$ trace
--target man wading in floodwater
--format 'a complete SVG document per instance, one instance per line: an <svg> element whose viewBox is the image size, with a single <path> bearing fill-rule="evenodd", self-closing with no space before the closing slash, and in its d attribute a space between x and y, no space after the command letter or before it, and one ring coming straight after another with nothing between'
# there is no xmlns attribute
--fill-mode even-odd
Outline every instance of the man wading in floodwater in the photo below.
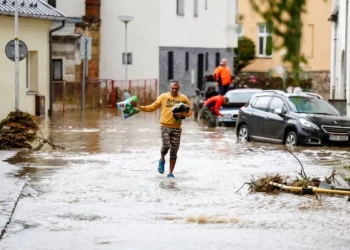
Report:
<svg viewBox="0 0 350 250"><path fill-rule="evenodd" d="M166 176L170 178L176 178L173 174L177 158L177 153L179 149L182 129L181 127L182 119L175 119L172 110L173 106L179 103L183 103L190 107L191 107L188 97L180 93L179 94L180 87L180 83L177 81L172 81L170 85L170 92L164 93L158 96L157 100L150 105L146 106L140 106L133 102L132 103L133 105L138 107L141 110L147 112L153 112L161 107L161 115L160 119L161 129L162 144L161 153L161 158L159 161L158 169L159 173L164 174L165 157L170 148L170 157L169 174ZM191 108L188 113L175 113L175 117L179 118L189 117L193 114Z"/></svg>

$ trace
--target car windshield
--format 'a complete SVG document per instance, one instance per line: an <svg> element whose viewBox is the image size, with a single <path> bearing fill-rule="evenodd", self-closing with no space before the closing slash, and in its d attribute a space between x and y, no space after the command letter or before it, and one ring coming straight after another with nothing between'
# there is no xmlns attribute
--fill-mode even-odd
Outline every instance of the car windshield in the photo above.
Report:
<svg viewBox="0 0 350 250"><path fill-rule="evenodd" d="M292 111L300 113L320 114L331 115L341 115L339 111L336 108L326 101L322 99L305 97L296 96L292 96L288 98L290 107L291 107Z"/></svg>
<svg viewBox="0 0 350 250"><path fill-rule="evenodd" d="M248 102L251 96L259 92L260 91L252 92L254 91L244 92L239 92L231 91L233 92L228 92L225 96L229 99L229 103L244 103Z"/></svg>

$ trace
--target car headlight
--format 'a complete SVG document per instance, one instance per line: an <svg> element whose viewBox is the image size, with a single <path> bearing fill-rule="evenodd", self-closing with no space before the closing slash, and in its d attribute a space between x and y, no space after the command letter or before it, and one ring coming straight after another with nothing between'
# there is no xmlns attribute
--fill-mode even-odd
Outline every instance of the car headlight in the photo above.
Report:
<svg viewBox="0 0 350 250"><path fill-rule="evenodd" d="M319 127L315 124L305 119L301 118L299 120L302 125L306 127L315 128L313 129L319 130Z"/></svg>

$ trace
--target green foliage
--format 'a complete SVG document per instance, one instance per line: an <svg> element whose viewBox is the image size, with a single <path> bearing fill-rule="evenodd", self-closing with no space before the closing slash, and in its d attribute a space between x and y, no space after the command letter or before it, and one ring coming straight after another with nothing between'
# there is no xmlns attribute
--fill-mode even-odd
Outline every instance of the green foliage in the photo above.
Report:
<svg viewBox="0 0 350 250"><path fill-rule="evenodd" d="M255 59L255 43L249 38L244 36L238 40L238 47L234 49L235 54L236 56L234 59L234 72L236 75L239 74L244 67L248 66L251 62L251 61Z"/></svg>
<svg viewBox="0 0 350 250"><path fill-rule="evenodd" d="M274 38L279 38L278 40L270 41L273 45L272 47L277 50L284 48L286 49L286 53L282 60L285 62L290 62L292 69L292 74L296 85L299 85L299 76L298 78L300 62L307 63L305 56L301 54L302 23L301 16L308 11L306 11L306 0L249 0L254 11L256 11L266 22L272 26L272 33L274 34Z"/></svg>
<svg viewBox="0 0 350 250"><path fill-rule="evenodd" d="M273 44L272 40L272 36L268 36L266 40L267 41L266 50L265 54L268 56L271 56L272 54Z"/></svg>

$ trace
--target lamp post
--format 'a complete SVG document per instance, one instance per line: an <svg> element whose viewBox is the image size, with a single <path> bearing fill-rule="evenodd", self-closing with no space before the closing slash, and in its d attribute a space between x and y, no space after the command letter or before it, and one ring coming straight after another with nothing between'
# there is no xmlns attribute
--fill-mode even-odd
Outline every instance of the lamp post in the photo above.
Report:
<svg viewBox="0 0 350 250"><path fill-rule="evenodd" d="M15 106L16 110L19 109L19 48L18 29L18 2L19 1L15 0L15 41Z"/></svg>
<svg viewBox="0 0 350 250"><path fill-rule="evenodd" d="M128 67L127 44L127 24L135 19L131 16L118 16L119 21L120 21L124 22L125 26L125 54L123 60L124 58L125 66L125 86L127 86L128 76L128 72L127 67Z"/></svg>

